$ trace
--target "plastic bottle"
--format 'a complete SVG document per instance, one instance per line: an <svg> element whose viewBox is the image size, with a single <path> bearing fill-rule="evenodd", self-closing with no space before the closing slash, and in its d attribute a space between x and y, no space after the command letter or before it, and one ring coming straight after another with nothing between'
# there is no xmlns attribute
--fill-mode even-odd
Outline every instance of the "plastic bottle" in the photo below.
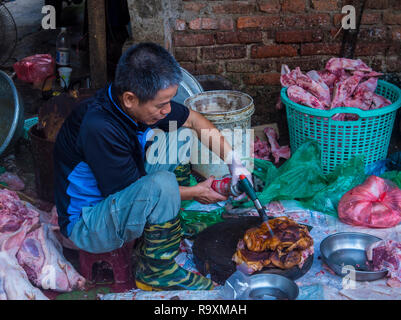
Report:
<svg viewBox="0 0 401 320"><path fill-rule="evenodd" d="M67 28L63 27L62 26L61 31L57 37L56 44L56 63L58 68L61 67L65 67L70 66L70 51L71 45L69 36L67 32Z"/></svg>

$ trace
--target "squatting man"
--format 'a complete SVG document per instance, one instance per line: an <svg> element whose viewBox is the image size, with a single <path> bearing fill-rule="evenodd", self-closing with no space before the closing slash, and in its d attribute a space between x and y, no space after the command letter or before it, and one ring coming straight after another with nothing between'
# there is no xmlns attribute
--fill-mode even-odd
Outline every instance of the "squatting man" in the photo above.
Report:
<svg viewBox="0 0 401 320"><path fill-rule="evenodd" d="M113 83L100 90L92 97L79 104L65 121L57 137L54 153L55 163L55 200L59 217L58 221L62 234L73 242L80 249L94 253L111 252L136 239L141 238L140 244L136 246L138 259L135 275L137 288L145 290L213 289L213 284L211 280L183 269L175 263L174 258L178 255L182 231L178 214L182 200L195 200L203 204L214 203L228 199L211 188L213 176L195 186L178 186L174 171L188 150L180 139L164 139L164 143L158 143L157 152L149 152L154 130L164 130L168 136L170 127L177 128L178 137L185 130L194 134L226 163L232 176L232 183L237 183L240 173L251 179L251 174L242 164L228 142L212 123L199 113L173 101L182 78L182 73L178 63L168 51L155 43L140 43L129 48L120 58ZM166 161L155 161L155 157L167 157ZM176 159L167 159L172 153Z"/></svg>

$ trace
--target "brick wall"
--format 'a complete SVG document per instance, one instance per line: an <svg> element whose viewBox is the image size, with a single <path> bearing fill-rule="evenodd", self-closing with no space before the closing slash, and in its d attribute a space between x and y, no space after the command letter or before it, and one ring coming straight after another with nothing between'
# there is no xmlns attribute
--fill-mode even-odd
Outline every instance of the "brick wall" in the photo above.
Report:
<svg viewBox="0 0 401 320"><path fill-rule="evenodd" d="M254 125L279 120L283 115L274 111L274 105L278 96L281 64L287 64L292 68L299 66L304 71L323 68L326 62L330 57L339 55L342 38L342 32L335 36L340 27L342 15L341 10L343 4L341 0L302 0L218 1L212 0L206 1L182 0L172 36L173 42L173 53L182 66L194 75L207 74L219 74L231 80L235 89L250 93L255 100L256 112L253 120ZM401 73L401 0L368 0L362 21L356 53L356 57L361 58L375 70L387 73Z"/></svg>

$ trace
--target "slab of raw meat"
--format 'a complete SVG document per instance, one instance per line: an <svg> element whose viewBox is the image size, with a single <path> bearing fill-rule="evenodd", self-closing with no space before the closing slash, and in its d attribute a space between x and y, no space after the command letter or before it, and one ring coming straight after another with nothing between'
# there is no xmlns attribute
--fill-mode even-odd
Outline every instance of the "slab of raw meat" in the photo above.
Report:
<svg viewBox="0 0 401 320"><path fill-rule="evenodd" d="M0 175L0 182L5 182L9 188L10 189L14 191L20 191L24 189L25 188L25 184L24 183L16 174L9 172L4 172L4 173Z"/></svg>
<svg viewBox="0 0 401 320"><path fill-rule="evenodd" d="M373 70L365 64L362 60L358 59L356 60L344 58L331 58L326 64L325 69L331 72L332 73L336 74L342 71L343 70L360 71L365 72L372 72Z"/></svg>
<svg viewBox="0 0 401 320"><path fill-rule="evenodd" d="M73 267L65 258L62 253L62 247L52 230L51 226L47 224L42 224L41 227L28 234L23 242L17 255L18 262L23 267L32 283L45 289L49 289L61 292L69 292L76 288L83 289L85 284L85 279L75 271Z"/></svg>
<svg viewBox="0 0 401 320"><path fill-rule="evenodd" d="M378 109L392 104L392 102L391 101L387 99L382 96L375 94L374 93L372 98L373 100L373 104L371 105L371 109Z"/></svg>
<svg viewBox="0 0 401 320"><path fill-rule="evenodd" d="M22 203L15 192L7 190L0 190L0 251L8 251L11 255L15 255L19 248L27 233L39 226L39 213L29 208Z"/></svg>
<svg viewBox="0 0 401 320"><path fill-rule="evenodd" d="M302 73L299 67L291 71L290 70L287 65L282 65L282 69L281 74L280 81L283 87L289 87L296 84L296 80L298 76Z"/></svg>
<svg viewBox="0 0 401 320"><path fill-rule="evenodd" d="M401 243L391 240L381 240L371 245L366 249L367 259L372 262L374 270L378 271L383 270L388 270L388 276L390 279L387 283L387 285L401 287Z"/></svg>
<svg viewBox="0 0 401 320"><path fill-rule="evenodd" d="M362 77L362 78L366 78L377 77L384 75L383 73L379 73L374 71L366 73L361 71L355 71L354 70L353 75L358 75Z"/></svg>
<svg viewBox="0 0 401 320"><path fill-rule="evenodd" d="M347 107L359 108L363 110L370 110L373 100L373 96L377 86L378 80L377 78L372 77L358 85L354 93L353 97L348 98L344 101L344 105Z"/></svg>
<svg viewBox="0 0 401 320"><path fill-rule="evenodd" d="M314 108L319 109L325 110L325 108L322 102L313 95L302 88L298 86L295 85L288 87L287 92L288 96L293 102L297 103Z"/></svg>
<svg viewBox="0 0 401 320"><path fill-rule="evenodd" d="M344 106L344 104L345 100L351 97L358 85L362 77L358 76L351 76L345 80L337 83L334 90L332 103L331 104L331 109L339 107Z"/></svg>
<svg viewBox="0 0 401 320"><path fill-rule="evenodd" d="M48 298L37 288L32 285L29 280L24 270L18 263L17 259L13 256L4 251L0 251L0 300L48 300Z"/></svg>
<svg viewBox="0 0 401 320"><path fill-rule="evenodd" d="M322 81L324 83L320 84L315 81L310 77L301 73L297 76L296 83L296 85L302 88L312 94L319 99L324 106L330 106L331 102L330 91L327 85Z"/></svg>
<svg viewBox="0 0 401 320"><path fill-rule="evenodd" d="M321 78L326 84L329 88L334 86L334 84L337 79L337 75L334 74L327 70L320 70L322 71L317 71L317 72Z"/></svg>
<svg viewBox="0 0 401 320"><path fill-rule="evenodd" d="M291 152L289 147L287 146L279 146L279 145L277 141L277 134L275 130L271 127L267 127L263 130L266 135L268 139L269 143L271 147L271 151L274 158L276 165L278 163L280 158L289 159L291 156Z"/></svg>
<svg viewBox="0 0 401 320"><path fill-rule="evenodd" d="M307 76L308 76L320 85L326 90L329 90L329 86L326 83L323 78L317 71L313 70L308 72L307 71Z"/></svg>
<svg viewBox="0 0 401 320"><path fill-rule="evenodd" d="M283 67L286 65L283 65L282 68L281 83L283 87L289 87L294 85L298 86L302 88L306 91L310 93L320 100L322 104L326 106L330 106L331 100L330 91L327 85L321 80L322 85L317 82L310 77L302 73L299 67L289 72L287 71L290 69ZM320 76L317 74L316 76L320 79Z"/></svg>
<svg viewBox="0 0 401 320"><path fill-rule="evenodd" d="M270 148L267 142L265 141L261 141L256 135L254 145L254 157L256 158L270 161Z"/></svg>

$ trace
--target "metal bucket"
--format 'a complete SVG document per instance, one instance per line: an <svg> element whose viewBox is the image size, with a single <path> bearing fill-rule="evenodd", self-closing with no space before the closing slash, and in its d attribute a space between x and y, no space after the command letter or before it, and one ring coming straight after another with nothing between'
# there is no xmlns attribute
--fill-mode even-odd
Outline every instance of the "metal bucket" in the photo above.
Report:
<svg viewBox="0 0 401 320"><path fill-rule="evenodd" d="M231 145L238 155L242 158L246 158L251 156L251 144L253 141L253 132L251 129L251 117L255 110L252 97L242 92L226 90L214 90L200 93L186 99L184 103L187 107L200 113L215 125ZM199 139L194 139L196 146L194 146L190 161L192 165L192 169L206 178L213 174L216 177L222 177L229 173L227 165L199 141ZM248 170L252 171L252 165L251 161L244 161Z"/></svg>
<svg viewBox="0 0 401 320"><path fill-rule="evenodd" d="M16 142L23 134L24 130L24 110L22 101L11 78L7 74L0 70L0 143L0 154L7 153Z"/></svg>

